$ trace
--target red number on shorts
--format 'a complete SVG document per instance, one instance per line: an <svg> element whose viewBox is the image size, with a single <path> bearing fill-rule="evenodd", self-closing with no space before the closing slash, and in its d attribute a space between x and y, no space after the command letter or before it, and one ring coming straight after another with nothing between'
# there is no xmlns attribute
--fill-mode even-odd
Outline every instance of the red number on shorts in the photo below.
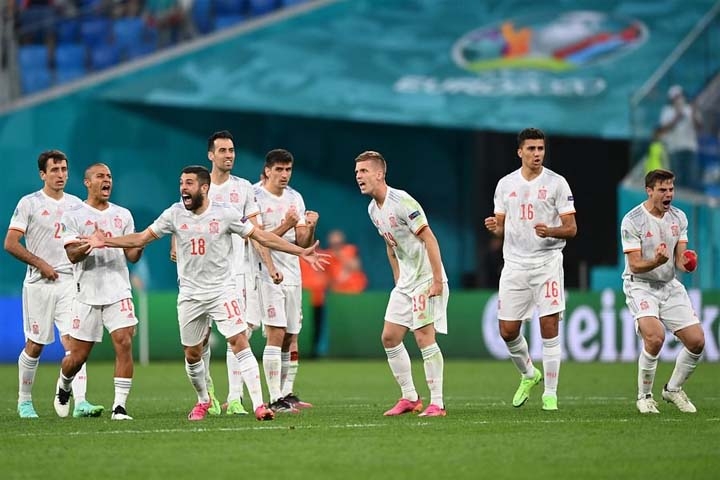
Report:
<svg viewBox="0 0 720 480"><path fill-rule="evenodd" d="M534 217L534 213L533 204L529 203L527 204L521 204L520 206L521 210L520 219L523 220L532 220Z"/></svg>
<svg viewBox="0 0 720 480"><path fill-rule="evenodd" d="M424 311L426 308L426 295L422 294L419 295L414 297L413 298L413 311L415 312L420 311Z"/></svg>
<svg viewBox="0 0 720 480"><path fill-rule="evenodd" d="M237 300L233 300L230 302L225 302L224 305L226 309L228 316L228 318L232 318L235 316L240 316L241 314L241 310L239 304Z"/></svg>
<svg viewBox="0 0 720 480"><path fill-rule="evenodd" d="M203 255L206 253L205 238L191 238L191 255Z"/></svg>
<svg viewBox="0 0 720 480"><path fill-rule="evenodd" d="M547 281L545 284L545 289L546 291L545 298L553 298L558 297L559 294L558 283L557 281Z"/></svg>
<svg viewBox="0 0 720 480"><path fill-rule="evenodd" d="M132 312L134 308L133 304L131 300L132 299L122 299L120 302L120 311L123 312L128 312L128 311Z"/></svg>
<svg viewBox="0 0 720 480"><path fill-rule="evenodd" d="M60 234L60 233L62 229L62 224L58 222L57 221L54 225L54 230L55 228L54 234L54 238L58 239L62 238Z"/></svg>

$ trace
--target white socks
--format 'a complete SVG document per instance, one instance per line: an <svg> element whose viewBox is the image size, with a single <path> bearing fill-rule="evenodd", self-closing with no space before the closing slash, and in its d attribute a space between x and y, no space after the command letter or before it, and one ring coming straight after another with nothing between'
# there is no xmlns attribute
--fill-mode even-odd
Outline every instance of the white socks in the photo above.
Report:
<svg viewBox="0 0 720 480"><path fill-rule="evenodd" d="M185 367L187 375L192 385L196 391L199 403L208 403L210 400L207 388L205 365L202 359L198 363L191 364L185 359Z"/></svg>
<svg viewBox="0 0 720 480"><path fill-rule="evenodd" d="M234 400L242 401L243 393L243 379L239 364L235 355L232 351L232 348L228 344L226 352L226 360L228 380L229 389L227 399L228 403Z"/></svg>
<svg viewBox="0 0 720 480"><path fill-rule="evenodd" d="M282 396L281 387L281 347L277 346L271 346L267 345L264 350L262 360L264 373L269 393L271 403L276 401Z"/></svg>
<svg viewBox="0 0 720 480"><path fill-rule="evenodd" d="M561 361L561 349L559 336L549 339L542 338L542 350L544 377L545 386L544 395L556 395Z"/></svg>
<svg viewBox="0 0 720 480"><path fill-rule="evenodd" d="M299 364L299 355L297 351L292 352L281 352L282 368L282 386L281 384L282 396L284 397L293 393L294 383L296 377Z"/></svg>
<svg viewBox="0 0 720 480"><path fill-rule="evenodd" d="M126 402L129 395L132 384L132 378L126 378L114 377L115 395L113 405L113 411L117 405L124 407L125 409Z"/></svg>
<svg viewBox="0 0 720 480"><path fill-rule="evenodd" d="M511 359L520 373L526 378L534 378L534 368L529 353L529 349L526 340L521 333L517 338L506 343L509 353Z"/></svg>
<svg viewBox="0 0 720 480"><path fill-rule="evenodd" d="M416 401L418 397L412 378L411 365L409 355L402 341L397 347L385 348L390 368L395 378L401 389L402 394L402 398L412 401Z"/></svg>
<svg viewBox="0 0 720 480"><path fill-rule="evenodd" d="M667 389L670 391L676 391L681 389L684 384L691 375L695 369L702 356L702 352L698 354L694 354L684 347L683 348L678 355L674 369L670 379L667 384Z"/></svg>
<svg viewBox="0 0 720 480"><path fill-rule="evenodd" d="M427 384L429 388L431 397L430 403L436 405L441 408L444 408L443 395L443 381L444 359L438 345L435 343L420 350L424 361L424 367Z"/></svg>
<svg viewBox="0 0 720 480"><path fill-rule="evenodd" d="M18 403L32 400L32 389L39 362L39 358L31 358L23 349L18 358L19 386Z"/></svg>
<svg viewBox="0 0 720 480"><path fill-rule="evenodd" d="M658 356L652 356L643 348L640 354L638 362L638 398L643 398L647 395L652 393L652 389L656 372L658 360Z"/></svg>
<svg viewBox="0 0 720 480"><path fill-rule="evenodd" d="M235 355L240 367L242 377L247 387L253 406L253 412L263 404L261 383L258 362L249 346Z"/></svg>

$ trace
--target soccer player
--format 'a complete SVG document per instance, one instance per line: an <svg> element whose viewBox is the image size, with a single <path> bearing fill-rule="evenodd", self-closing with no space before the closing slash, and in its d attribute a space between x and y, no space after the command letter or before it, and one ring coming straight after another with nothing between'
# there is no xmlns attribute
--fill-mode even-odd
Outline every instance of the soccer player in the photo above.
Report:
<svg viewBox="0 0 720 480"><path fill-rule="evenodd" d="M297 374L299 359L297 338L302 326L302 298L300 265L297 258L275 250L271 255L273 264L282 277L282 284L278 283L269 270L260 273L259 285L263 324L267 338L262 362L271 402L269 407L276 412L295 412L299 409L313 407L310 403L301 401L294 392L294 382ZM261 212L264 229L302 247L307 247L314 243L315 229L319 216L317 212L306 210L302 195L288 185L291 178L294 159L289 151L275 148L266 154L262 181L255 185L255 195Z"/></svg>
<svg viewBox="0 0 720 480"><path fill-rule="evenodd" d="M28 265L22 291L23 303L23 321L26 344L18 359L19 381L18 413L21 418L38 418L32 402L32 388L43 347L55 341L53 324L57 325L65 352L69 354L69 331L71 323L71 310L75 287L72 276L72 266L63 248L61 222L63 212L82 203L79 198L64 192L68 176L68 161L66 155L58 150L48 150L39 154L38 163L40 177L44 184L41 190L25 196L19 202L11 219L4 245L6 251ZM86 367L83 363L72 384L75 394L74 417L98 417L104 411L104 406L90 404L86 399L87 381ZM25 245L21 243L23 236Z"/></svg>
<svg viewBox="0 0 720 480"><path fill-rule="evenodd" d="M72 324L70 330L70 354L63 359L54 405L57 414L61 417L68 416L68 404L72 391L72 382L89 355L95 343L102 341L103 327L109 332L116 355L114 375L114 388L115 392L111 420L133 420L127 413L126 402L131 389L134 368L132 353L132 341L138 321L134 312L127 262L137 263L142 254L142 248L128 248L123 251L109 249L93 250L77 239L82 235L92 234L97 226L103 229L106 235L119 236L135 231L133 218L128 210L109 201L113 184L112 173L106 164L96 163L86 168L84 181L87 191L87 199L64 213L62 218L63 232L63 241L68 258L74 265L75 298L73 304Z"/></svg>
<svg viewBox="0 0 720 480"><path fill-rule="evenodd" d="M683 390L683 386L695 369L702 355L705 343L704 332L692 307L686 290L675 274L676 269L686 272L692 270L686 256L688 237L688 222L685 212L671 205L674 194L674 175L671 171L659 169L648 172L644 180L648 199L625 214L621 224L622 247L625 254L625 267L622 277L626 303L636 322L636 329L643 341L643 348L639 356L638 367L638 395L636 405L641 414L659 413L652 391L659 354L664 342L666 327L682 342L684 348L679 352L672 375L662 391L663 399L676 405L681 412L695 413L696 409Z"/></svg>
<svg viewBox="0 0 720 480"><path fill-rule="evenodd" d="M388 186L386 182L386 161L380 153L366 150L355 159L355 177L361 192L372 199L368 207L370 218L385 242L386 251L396 285L391 292L385 315L382 339L390 368L401 389L402 397L393 408L384 412L384 416L395 416L410 412L421 412L423 404L415 388L411 372L411 362L403 341L408 329L412 331L423 358L426 381L430 391L430 404L419 416L433 417L446 415L443 393L443 380L444 360L440 349L436 342L436 333L447 334L447 304L449 296L449 289L438 242L431 229L427 218L420 204L405 191Z"/></svg>
<svg viewBox="0 0 720 480"><path fill-rule="evenodd" d="M543 132L534 128L526 128L519 133L517 154L521 161L521 167L501 179L497 184L494 197L494 215L484 220L486 228L495 235L504 239L503 250L504 264L499 282L498 309L500 335L506 343L512 360L523 377L512 401L513 407L520 407L528 400L531 389L543 379L543 375L533 364L529 354L527 342L521 332L522 322L530 320L537 306L542 340L542 356L545 385L541 409L548 411L557 410L557 389L561 358L561 348L559 336L559 321L565 308L563 261L562 251L567 239L573 238L577 232L573 194L565 178L543 166L546 150L546 139Z"/></svg>
<svg viewBox="0 0 720 480"><path fill-rule="evenodd" d="M211 179L208 170L201 166L188 166L183 169L180 181L181 201L168 208L143 232L119 237L107 236L100 229L84 241L93 248L112 247L141 247L165 235L174 234L177 244L177 265L179 281L178 314L181 341L184 348L187 375L197 394L197 403L188 415L188 420L203 420L211 405L208 393L202 352L210 321L214 321L220 332L226 337L238 361L253 404L255 415L258 420L272 420L275 414L263 403L258 364L250 348L239 298L232 269L232 233L256 240L265 246L299 256L321 270L328 261L326 256L315 253L316 244L306 249L292 244L272 234L255 227L232 206L211 201L208 197Z"/></svg>
<svg viewBox="0 0 720 480"><path fill-rule="evenodd" d="M245 179L230 174L235 162L234 140L230 131L218 131L208 138L208 158L212 164L209 197L215 202L229 204L235 208L257 228L260 210L256 202L252 184ZM256 249L260 252L273 279L278 277L267 250L260 245L250 248L249 241L236 234L232 234L233 260L232 265L235 270L235 278L245 319L249 326L246 332L249 336L254 326L259 326L261 322L255 277L259 261ZM243 389L242 372L230 345L227 346L226 359L229 389L225 411L229 415L246 415L247 413L242 403ZM203 352L210 396L212 405L208 413L216 415L221 413L220 405L215 397L209 370L210 349L206 342Z"/></svg>

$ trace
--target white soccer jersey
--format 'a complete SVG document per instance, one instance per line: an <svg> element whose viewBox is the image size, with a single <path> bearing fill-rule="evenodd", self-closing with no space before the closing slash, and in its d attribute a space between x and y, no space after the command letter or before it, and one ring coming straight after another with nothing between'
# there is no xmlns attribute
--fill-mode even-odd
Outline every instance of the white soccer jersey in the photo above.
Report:
<svg viewBox="0 0 720 480"><path fill-rule="evenodd" d="M297 211L299 218L297 225L305 225L305 205L301 194L290 187L286 187L280 196L272 194L260 184L255 184L255 195L262 217L262 223L265 231L272 231L281 224L287 212L293 210ZM299 260L297 256L282 252L270 250L275 268L283 274L283 284L290 286L301 285L301 277ZM292 228L282 237L291 243L296 244L295 228ZM260 276L267 281L271 281L266 268Z"/></svg>
<svg viewBox="0 0 720 480"><path fill-rule="evenodd" d="M654 216L649 213L642 203L628 212L624 217L621 223L621 241L624 252L641 251L643 259L651 259L655 257L655 250L662 243L666 244L669 255L668 261L648 272L633 274L630 270L626 255L625 262L625 267L622 277L629 280L631 276L636 280L670 282L675 276L675 263L674 252L677 244L683 242L688 243L687 233L688 223L687 217L683 211L673 206L660 218Z"/></svg>
<svg viewBox="0 0 720 480"><path fill-rule="evenodd" d="M563 239L539 237L534 230L535 225L542 223L550 227L562 226L561 215L575 213L573 194L565 178L544 167L539 176L530 181L526 180L519 169L505 176L498 182L494 197L494 213L505 215L504 230L503 257L506 262L516 264L522 268L540 266L548 262L554 255L556 250L561 251L567 242Z"/></svg>
<svg viewBox="0 0 720 480"><path fill-rule="evenodd" d="M62 217L64 212L82 203L78 197L65 193L60 200L52 199L41 190L22 197L14 212L10 222L9 229L22 232L25 237L25 245L28 251L44 260L59 274L72 274L73 267L66 254L62 238ZM34 266L28 265L25 279L25 283L34 283L42 279L40 272Z"/></svg>
<svg viewBox="0 0 720 480"><path fill-rule="evenodd" d="M388 186L385 201L381 209L373 199L370 203L368 209L369 216L383 238L393 249L399 263L399 277L395 287L400 291L411 296L417 286L432 279L433 274L427 253L425 243L420 240L417 235L422 229L428 226L427 218L420 204L406 192ZM443 281L447 281L446 273L443 266Z"/></svg>
<svg viewBox="0 0 720 480"><path fill-rule="evenodd" d="M174 234L176 238L177 252L177 266L180 297L202 300L212 299L227 290L235 288L232 251L232 241L231 234L237 234L244 238L252 233L254 226L241 215L231 204L211 202L208 207L200 216L188 210L179 202L166 209L153 223L149 228L152 234L159 238L165 235Z"/></svg>
<svg viewBox="0 0 720 480"><path fill-rule="evenodd" d="M77 300L85 304L94 306L109 305L132 296L127 263L123 250L114 248L93 249L88 257L74 265L74 275L77 288ZM115 237L135 232L134 221L130 211L111 202L106 210L98 210L85 203L81 203L75 207L66 211L62 218L63 230L63 241L65 245L75 241L79 235L93 235L96 223L109 236Z"/></svg>
<svg viewBox="0 0 720 480"><path fill-rule="evenodd" d="M259 208L255 199L255 195L253 187L249 181L236 176L231 175L227 181L220 185L212 183L208 194L210 199L217 203L226 203L237 209L244 217L249 219L259 214ZM258 268L253 266L257 264L258 258L254 248L248 245L244 239L238 235L233 235L233 265L236 274L244 274L253 272Z"/></svg>

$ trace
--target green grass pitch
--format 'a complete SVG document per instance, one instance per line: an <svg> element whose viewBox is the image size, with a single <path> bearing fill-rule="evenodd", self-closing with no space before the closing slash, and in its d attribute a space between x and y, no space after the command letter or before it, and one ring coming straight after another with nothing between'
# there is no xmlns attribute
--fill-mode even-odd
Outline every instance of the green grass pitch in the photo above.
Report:
<svg viewBox="0 0 720 480"><path fill-rule="evenodd" d="M685 389L698 408L698 414L682 414L658 395L674 365L660 364L654 390L662 414L642 416L635 410L636 364L562 364L558 412L541 411L542 384L537 386L526 406L516 409L509 403L520 379L510 362L446 361L445 376L447 417L425 419L412 415L385 419L382 415L400 396L385 361L302 361L296 385L300 396L316 406L297 415L279 415L274 422L258 422L252 417L209 417L203 422L190 422L185 418L196 399L184 372L183 361L137 366L128 408L135 421L112 422L107 411L101 418L57 419L51 404L58 366L42 362L34 390L34 402L41 419L21 420L16 415L17 375L15 365L0 365L0 478L5 479L202 479L527 479L715 479L720 468L720 365L701 363ZM89 362L89 399L110 408L112 400L112 364ZM219 398L223 400L227 385L224 362L214 361L212 369ZM422 397L428 396L420 360L414 359L415 383Z"/></svg>

